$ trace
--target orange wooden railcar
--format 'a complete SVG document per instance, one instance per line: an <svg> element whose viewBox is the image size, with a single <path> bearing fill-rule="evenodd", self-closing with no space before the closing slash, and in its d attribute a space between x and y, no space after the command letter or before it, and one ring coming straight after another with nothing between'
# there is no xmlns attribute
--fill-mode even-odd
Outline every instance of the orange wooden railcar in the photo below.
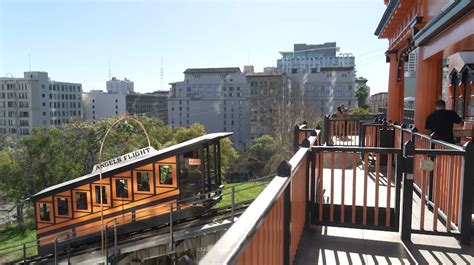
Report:
<svg viewBox="0 0 474 265"><path fill-rule="evenodd" d="M220 139L228 137L233 133L212 133L158 151L151 147L147 147L101 163L103 179L100 179L100 165L95 165L91 173L45 189L31 197L35 207L38 247L39 254L52 253L55 243L69 246L101 242L100 235L105 226L117 226L121 233L131 232L168 222L169 208L179 206L175 220L199 215L216 200L220 193L221 179Z"/></svg>

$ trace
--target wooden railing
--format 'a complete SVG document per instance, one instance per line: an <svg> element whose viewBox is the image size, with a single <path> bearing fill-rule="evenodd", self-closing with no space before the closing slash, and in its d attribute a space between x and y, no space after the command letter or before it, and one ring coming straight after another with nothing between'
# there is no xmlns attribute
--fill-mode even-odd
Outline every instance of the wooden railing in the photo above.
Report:
<svg viewBox="0 0 474 265"><path fill-rule="evenodd" d="M431 139L429 136L418 133L416 128L407 129L400 126L394 126L395 130L395 146L411 141L413 142L415 151L413 161L413 179L415 191L419 194L422 205L428 205L432 211L431 220L428 219L425 207L420 207L420 222L414 226L419 230L424 231L428 230L437 232L443 230L447 233L459 233L459 227L462 221L461 214L462 210L462 201L464 186L464 175L469 171L467 161L471 158L471 147L472 143L467 143L464 147L437 140ZM421 163L429 163L433 165L432 171L422 169ZM438 219L441 218L444 222L444 228L440 230Z"/></svg>
<svg viewBox="0 0 474 265"><path fill-rule="evenodd" d="M314 224L327 225L336 224L340 226L375 228L387 230L396 230L397 218L399 211L399 204L397 204L400 194L400 179L393 166L396 162L400 163L401 150L393 148L367 147L323 146L313 146L312 151L315 156L315 176L317 185L316 189L320 191L325 190L324 196L321 191L316 197L316 203L310 203L316 207L311 219ZM373 156L373 165L369 158ZM385 161L381 156L386 156ZM359 168L362 172L358 174Z"/></svg>
<svg viewBox="0 0 474 265"><path fill-rule="evenodd" d="M372 122L381 115L377 114L373 114L371 115L349 115L342 117L336 117L326 116L324 120L324 136L323 143L326 143L326 145L341 146L359 146L360 136L360 126L361 122Z"/></svg>
<svg viewBox="0 0 474 265"><path fill-rule="evenodd" d="M294 264L295 259L307 219L308 213L307 205L309 190L309 171L311 160L308 155L308 150L316 141L319 136L310 136L304 141L303 145L289 161L283 161L277 169L277 175L240 217L222 237L199 263L209 265L220 264Z"/></svg>

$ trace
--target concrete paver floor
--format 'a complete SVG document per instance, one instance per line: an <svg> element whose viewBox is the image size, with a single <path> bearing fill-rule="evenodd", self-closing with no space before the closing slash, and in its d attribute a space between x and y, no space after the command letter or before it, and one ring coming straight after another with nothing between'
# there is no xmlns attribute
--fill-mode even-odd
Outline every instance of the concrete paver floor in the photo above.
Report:
<svg viewBox="0 0 474 265"><path fill-rule="evenodd" d="M299 256L296 264L302 265L311 264L474 264L474 246L461 247L453 237L422 235L412 235L412 241L408 243L400 241L400 236L398 232L390 232L347 228L319 226L313 226L305 231L300 245Z"/></svg>

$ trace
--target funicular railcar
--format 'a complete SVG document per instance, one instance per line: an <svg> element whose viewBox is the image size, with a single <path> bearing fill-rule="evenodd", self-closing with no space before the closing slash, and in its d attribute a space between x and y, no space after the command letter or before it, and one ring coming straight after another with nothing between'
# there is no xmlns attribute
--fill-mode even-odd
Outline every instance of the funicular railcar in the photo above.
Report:
<svg viewBox="0 0 474 265"><path fill-rule="evenodd" d="M178 201L180 210L176 212L175 220L187 218L201 214L214 203L220 194L221 176L220 140L233 134L231 133L212 133L160 150L156 150L150 146L95 165L91 173L45 189L31 197L35 207L38 247L39 255L52 253L55 242L66 242L70 246L100 242L100 234L105 224L113 222L122 233L130 232L168 222L170 204L176 208ZM199 198L199 203L193 202L194 198ZM100 166L102 170L102 181L100 177ZM102 205L100 193L102 191Z"/></svg>

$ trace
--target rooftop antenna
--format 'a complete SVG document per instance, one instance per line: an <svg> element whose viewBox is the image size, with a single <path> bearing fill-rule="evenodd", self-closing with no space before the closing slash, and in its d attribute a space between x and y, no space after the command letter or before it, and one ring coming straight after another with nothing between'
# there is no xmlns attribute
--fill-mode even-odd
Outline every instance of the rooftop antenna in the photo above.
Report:
<svg viewBox="0 0 474 265"><path fill-rule="evenodd" d="M164 91L162 90L164 90L163 86L164 82L164 77L163 62L163 58L161 55L161 61L160 76L160 90Z"/></svg>
<svg viewBox="0 0 474 265"><path fill-rule="evenodd" d="M109 80L111 80L111 67L110 58L108 61L108 66L109 76Z"/></svg>
<svg viewBox="0 0 474 265"><path fill-rule="evenodd" d="M29 70L31 73L31 54L30 53L28 54L29 60Z"/></svg>

